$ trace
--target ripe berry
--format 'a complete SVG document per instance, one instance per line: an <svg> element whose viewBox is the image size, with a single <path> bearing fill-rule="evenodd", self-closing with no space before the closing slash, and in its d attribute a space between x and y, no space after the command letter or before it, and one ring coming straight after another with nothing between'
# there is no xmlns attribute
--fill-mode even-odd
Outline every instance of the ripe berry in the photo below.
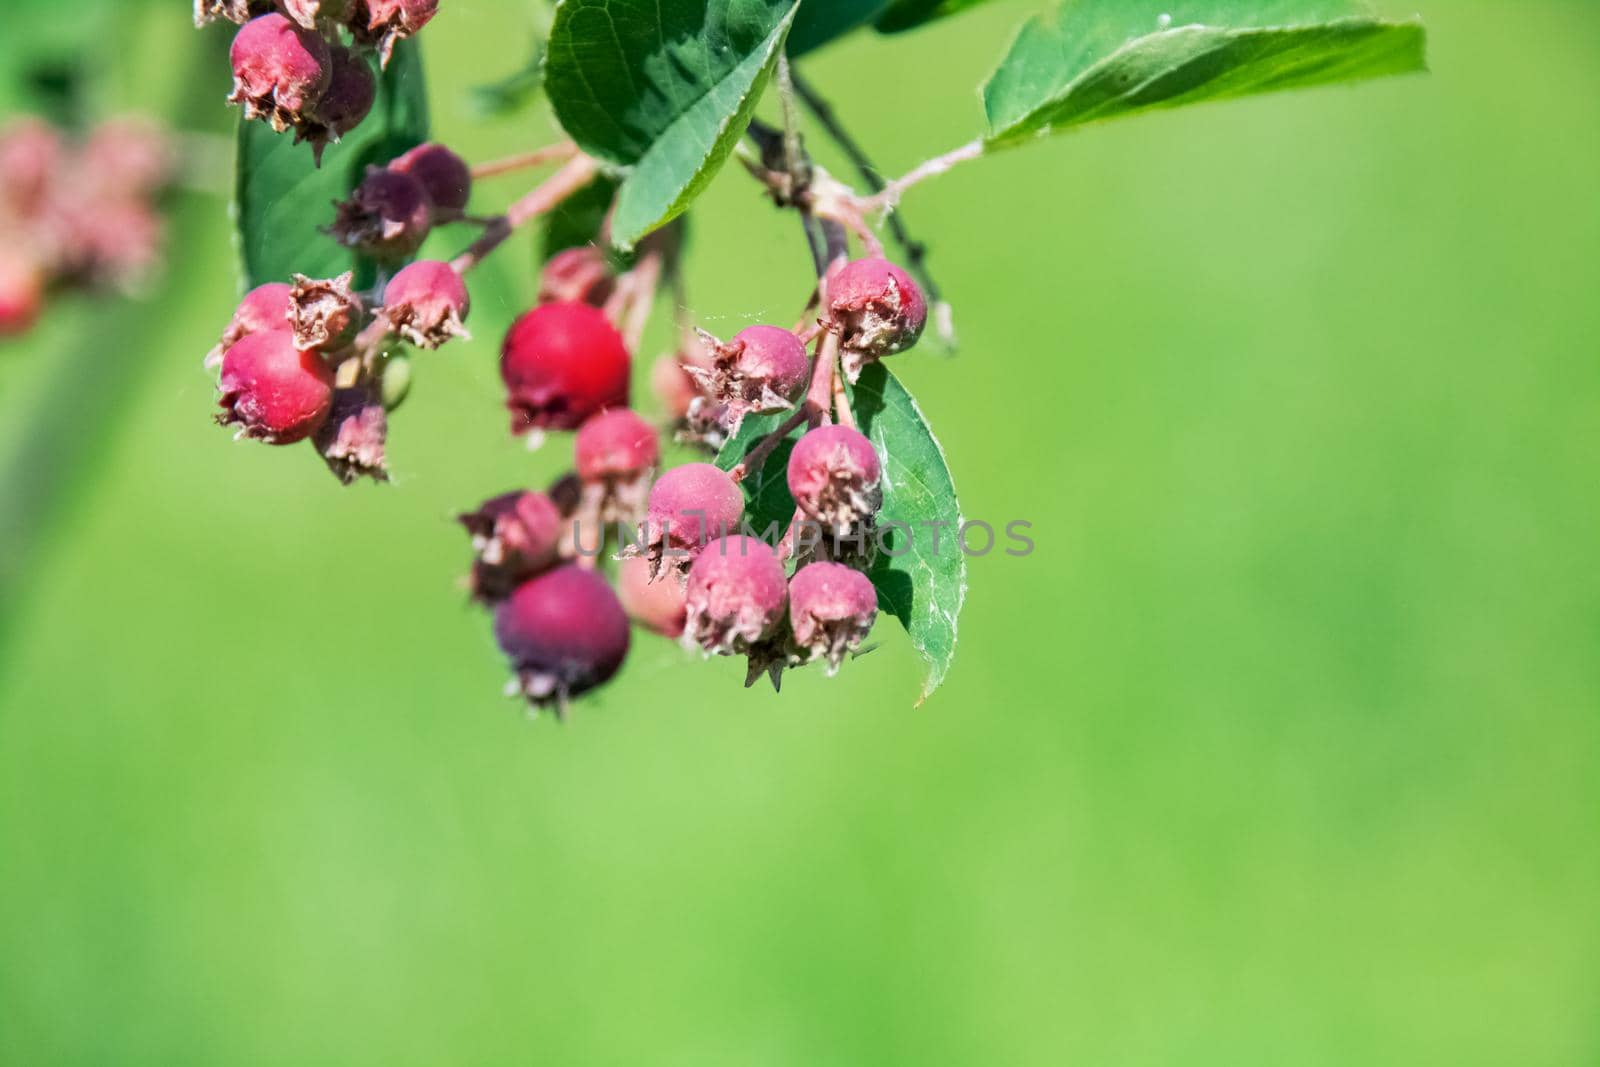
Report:
<svg viewBox="0 0 1600 1067"><path fill-rule="evenodd" d="M735 535L711 541L697 556L689 572L686 590L686 610L685 643L695 644L709 653L728 655L743 653L773 631L782 618L787 596L787 583L782 564L773 548L753 537Z"/></svg>
<svg viewBox="0 0 1600 1067"><path fill-rule="evenodd" d="M829 675L836 672L846 653L857 651L874 624L877 612L877 594L870 580L861 572L838 563L814 562L800 569L789 583L789 616L794 644L808 662L820 658L827 660Z"/></svg>
<svg viewBox="0 0 1600 1067"><path fill-rule="evenodd" d="M347 200L336 205L335 221L328 231L340 243L379 259L394 261L411 256L421 245L431 229L431 204L422 185L411 176L390 170L372 167Z"/></svg>
<svg viewBox="0 0 1600 1067"><path fill-rule="evenodd" d="M296 348L292 334L285 329L250 334L228 349L222 360L219 405L225 410L217 417L220 424L240 424L239 436L258 439L274 445L286 445L303 439L314 433L328 416L333 395L333 375L317 353Z"/></svg>
<svg viewBox="0 0 1600 1067"><path fill-rule="evenodd" d="M603 412L588 419L578 431L575 438L575 464L579 475L584 481L631 480L649 473L659 461L659 445L656 431L652 426L630 409L621 408Z"/></svg>
<svg viewBox="0 0 1600 1067"><path fill-rule="evenodd" d="M468 336L462 323L471 306L468 291L461 275L446 262L423 260L407 265L391 279L384 290L384 314L392 328L407 340L422 348L435 349L455 336Z"/></svg>
<svg viewBox="0 0 1600 1067"><path fill-rule="evenodd" d="M501 373L508 390L507 408L512 412L512 432L520 434L532 429L574 429L595 413L607 407L627 407L629 396L630 357L623 339L602 312L585 304L567 302L542 305L521 316L509 329L502 348Z"/></svg>
<svg viewBox="0 0 1600 1067"><path fill-rule="evenodd" d="M329 415L312 439L332 473L346 486L364 476L380 482L388 481L385 454L387 427L387 413L378 391L369 386L358 386L346 389L336 389Z"/></svg>
<svg viewBox="0 0 1600 1067"><path fill-rule="evenodd" d="M728 343L720 343L706 334L705 339L712 353L712 363L709 369L690 365L685 369L700 385L708 404L722 407L721 425L729 433L736 432L746 414L782 411L792 407L791 398L808 377L808 360L804 346L793 332L776 326L759 325L745 328Z"/></svg>
<svg viewBox="0 0 1600 1067"><path fill-rule="evenodd" d="M289 321L297 346L303 349L330 350L349 341L358 329L365 313L362 299L352 290L353 272L346 272L335 279L312 279L296 273L291 293Z"/></svg>
<svg viewBox="0 0 1600 1067"><path fill-rule="evenodd" d="M438 0L358 0L356 11L350 25L353 34L358 41L376 46L382 62L386 65L396 42L419 31L437 12Z"/></svg>
<svg viewBox="0 0 1600 1067"><path fill-rule="evenodd" d="M516 676L513 691L522 694L535 708L553 705L559 718L564 716L568 699L605 683L618 671L626 656L631 638L628 619L616 595L601 575L569 563L526 581L495 609L494 630L498 644L510 659Z"/></svg>
<svg viewBox="0 0 1600 1067"><path fill-rule="evenodd" d="M240 28L230 50L235 85L228 102L243 104L247 119L266 118L280 133L309 114L328 86L331 74L331 53L322 37L298 25L279 13L270 13L253 19Z"/></svg>
<svg viewBox="0 0 1600 1067"><path fill-rule="evenodd" d="M725 536L737 527L743 515L744 501L742 492L726 472L709 463L692 463L670 469L658 479L649 495L645 521L640 533L644 557L650 562L652 579L658 576L664 568L681 573L686 571L694 554L710 541Z"/></svg>
<svg viewBox="0 0 1600 1067"><path fill-rule="evenodd" d="M472 184L471 170L460 156L443 145L429 142L418 146L389 162L388 169L411 176L421 184L437 211L449 214L463 212L468 205Z"/></svg>
<svg viewBox="0 0 1600 1067"><path fill-rule="evenodd" d="M29 330L37 319L42 305L43 287L38 267L19 256L0 254L0 338L19 335Z"/></svg>
<svg viewBox="0 0 1600 1067"><path fill-rule="evenodd" d="M561 302L580 302L602 307L611 296L615 285L615 278L604 253L590 244L561 250L546 262L541 273L538 299L540 303Z"/></svg>
<svg viewBox="0 0 1600 1067"><path fill-rule="evenodd" d="M206 357L205 366L210 367L220 363L224 352L249 335L268 331L289 329L293 303L293 286L275 282L261 285L247 293L236 309L217 346Z"/></svg>
<svg viewBox="0 0 1600 1067"><path fill-rule="evenodd" d="M491 498L474 511L457 517L471 536L475 559L472 581L474 594L479 600L494 601L507 597L517 585L558 562L560 543L567 527L563 515L547 494L529 491L518 491Z"/></svg>
<svg viewBox="0 0 1600 1067"><path fill-rule="evenodd" d="M342 46L335 46L331 52L330 80L327 88L311 112L297 128L297 141L311 141L316 159L320 163L322 152L328 143L335 143L358 126L370 112L376 99L376 81L367 62L353 51Z"/></svg>
<svg viewBox="0 0 1600 1067"><path fill-rule="evenodd" d="M791 494L800 510L836 535L842 535L876 515L882 504L880 460L870 441L857 430L841 425L817 427L802 436L791 452L787 468L787 481Z"/></svg>
<svg viewBox="0 0 1600 1067"><path fill-rule="evenodd" d="M839 332L844 368L852 383L856 380L864 363L911 348L920 336L926 323L927 306L920 289L905 271L884 259L873 257L852 261L835 268L826 279L830 325Z"/></svg>
<svg viewBox="0 0 1600 1067"><path fill-rule="evenodd" d="M684 631L686 614L686 591L683 582L675 578L652 582L648 561L637 556L620 562L617 577L617 593L626 612L634 621L660 635L672 639L678 639Z"/></svg>

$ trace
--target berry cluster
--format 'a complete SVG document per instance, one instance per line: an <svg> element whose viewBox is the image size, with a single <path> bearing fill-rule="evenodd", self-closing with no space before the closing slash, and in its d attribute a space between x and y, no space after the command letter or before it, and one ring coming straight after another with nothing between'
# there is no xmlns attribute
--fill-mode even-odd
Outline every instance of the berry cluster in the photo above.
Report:
<svg viewBox="0 0 1600 1067"><path fill-rule="evenodd" d="M309 141L318 160L328 143L335 143L361 123L375 103L377 86L367 55L375 54L380 65L387 65L396 42L417 32L437 14L437 0L195 0L195 22L198 27L221 18L241 25L229 50L234 82L229 102L243 107L246 118L266 120L279 132L294 129L296 142Z"/></svg>
<svg viewBox="0 0 1600 1067"><path fill-rule="evenodd" d="M47 294L53 291L135 287L158 260L164 230L155 203L173 173L172 149L166 136L155 126L136 120L110 121L74 141L40 119L19 119L0 132L0 337L23 333L35 323Z"/></svg>

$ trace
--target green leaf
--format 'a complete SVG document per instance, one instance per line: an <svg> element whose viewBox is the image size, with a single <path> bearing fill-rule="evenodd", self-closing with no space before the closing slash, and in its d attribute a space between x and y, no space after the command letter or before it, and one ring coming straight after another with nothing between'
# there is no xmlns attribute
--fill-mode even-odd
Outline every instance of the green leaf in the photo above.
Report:
<svg viewBox="0 0 1600 1067"><path fill-rule="evenodd" d="M238 143L236 210L240 248L246 287L287 279L295 272L326 278L355 268L360 286L370 284L374 269L320 231L333 220L333 203L346 197L363 176L367 165L380 165L427 139L428 121L424 75L415 41L403 41L397 47L386 72L380 77L378 99L363 124L325 151L321 168L315 166L309 144L293 144L293 135L276 133L264 122L241 122Z"/></svg>
<svg viewBox="0 0 1600 1067"><path fill-rule="evenodd" d="M1364 8L1351 0L1069 0L1025 24L1005 57L982 89L990 147L1017 143L1035 135L1157 108L1425 70L1425 31L1417 21L1385 21L1366 16Z"/></svg>
<svg viewBox="0 0 1600 1067"><path fill-rule="evenodd" d="M893 0L874 25L877 30L884 33L896 33L917 28L929 22L946 17L980 5L989 0Z"/></svg>
<svg viewBox="0 0 1600 1067"><path fill-rule="evenodd" d="M888 6L888 0L803 0L787 42L787 51L792 56L798 56L814 50L851 31L872 21Z"/></svg>
<svg viewBox="0 0 1600 1067"><path fill-rule="evenodd" d="M883 460L884 502L879 521L887 551L880 551L869 575L877 590L881 609L898 619L928 666L921 697L924 701L944 680L956 650L958 618L966 593L966 561L960 545L961 518L953 482L941 448L909 393L880 362L866 366L857 384L848 390L853 413ZM759 534L774 524L784 529L794 513L794 504L787 487L786 468L798 430L744 480L749 525ZM749 448L784 420L781 415L747 418L738 433L722 450L716 462L725 470L734 467Z"/></svg>
<svg viewBox="0 0 1600 1067"><path fill-rule="evenodd" d="M778 56L800 0L564 0L557 9L546 60L545 87L563 128L587 153L629 171L621 187L612 224L612 241L624 250L686 209L725 161L743 133Z"/></svg>

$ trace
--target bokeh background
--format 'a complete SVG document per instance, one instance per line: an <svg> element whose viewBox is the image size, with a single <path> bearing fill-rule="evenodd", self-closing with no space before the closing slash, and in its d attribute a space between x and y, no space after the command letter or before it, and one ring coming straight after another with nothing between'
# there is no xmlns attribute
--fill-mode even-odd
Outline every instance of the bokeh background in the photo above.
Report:
<svg viewBox="0 0 1600 1067"><path fill-rule="evenodd" d="M208 420L213 387L199 365L237 295L225 196L178 198L173 260L145 304L63 304L27 341L0 349L0 558L0 1061L18 1064L1393 1064L1581 1064L1600 1058L1600 845L1595 781L1600 744L1600 509L1600 7L1581 1L1414 0L1432 26L1432 76L1160 114L1064 137L974 164L914 192L904 205L958 311L959 357L919 352L896 362L944 440L968 516L1035 524L1035 554L974 560L960 653L945 689L915 711L919 665L897 630L835 681L792 674L782 695L742 690L736 663L691 664L672 645L640 637L627 674L565 725L527 721L500 694L504 665L457 583L466 549L451 512L511 485L541 484L564 464L560 443L532 456L504 434L495 364L496 336L532 296L526 244L476 285L472 343L423 356L392 445L396 485L341 490L309 453L238 444ZM803 65L892 172L976 133L975 87L1035 2L1001 1L909 38L853 37ZM695 212L689 303L712 330L791 316L808 274L796 229L730 168ZM530 3L459 0L424 34L437 132L479 159L547 141L542 113L480 122L468 90L523 63ZM120 106L148 105L190 128L226 133L225 73L176 0L123 8ZM479 187L487 209L520 191L510 177Z"/></svg>

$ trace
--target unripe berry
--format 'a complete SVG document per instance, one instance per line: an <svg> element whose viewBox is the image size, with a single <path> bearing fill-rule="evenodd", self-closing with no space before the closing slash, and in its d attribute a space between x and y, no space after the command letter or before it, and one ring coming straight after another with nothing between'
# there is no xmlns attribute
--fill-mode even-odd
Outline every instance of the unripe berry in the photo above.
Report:
<svg viewBox="0 0 1600 1067"><path fill-rule="evenodd" d="M709 463L692 463L673 468L659 478L649 494L645 520L639 538L654 579L664 568L680 573L686 571L694 555L710 541L727 535L737 527L743 515L744 499L741 491L726 472Z"/></svg>
<svg viewBox="0 0 1600 1067"><path fill-rule="evenodd" d="M485 501L476 511L459 515L458 520L471 536L475 559L472 577L473 593L478 599L489 602L504 599L518 584L558 563L560 545L567 526L562 513L547 494L529 491L516 491Z"/></svg>
<svg viewBox="0 0 1600 1067"><path fill-rule="evenodd" d="M659 635L672 639L678 639L684 631L686 614L686 590L683 582L674 576L662 581L651 581L649 562L640 556L623 560L619 566L617 577L617 594L626 612L636 622Z"/></svg>
<svg viewBox="0 0 1600 1067"><path fill-rule="evenodd" d="M559 251L546 262L541 272L538 299L540 303L561 302L581 302L601 308L614 292L615 278L604 253L591 245L582 245Z"/></svg>
<svg viewBox="0 0 1600 1067"><path fill-rule="evenodd" d="M230 51L235 86L228 102L244 105L246 119L266 118L280 133L309 115L328 86L331 75L331 53L322 37L297 25L283 15L274 12L252 19L238 31Z"/></svg>
<svg viewBox="0 0 1600 1067"><path fill-rule="evenodd" d="M600 413L588 419L578 431L575 438L575 465L581 480L593 482L611 480L631 480L649 473L659 461L659 443L655 429L631 409L621 408Z"/></svg>
<svg viewBox="0 0 1600 1067"><path fill-rule="evenodd" d="M396 42L419 31L437 12L438 0L358 0L350 25L353 35L360 42L374 45L378 50L382 63L386 65Z"/></svg>
<svg viewBox="0 0 1600 1067"><path fill-rule="evenodd" d="M469 202L472 185L472 175L469 167L459 155L443 145L429 142L418 146L389 162L388 169L411 176L421 184L437 211L447 214L454 214L465 210Z"/></svg>
<svg viewBox="0 0 1600 1067"><path fill-rule="evenodd" d="M220 364L223 354L246 336L269 331L291 329L290 318L293 307L293 287L286 283L273 282L261 285L247 293L235 311L217 346L212 349L205 361L207 368Z"/></svg>
<svg viewBox="0 0 1600 1067"><path fill-rule="evenodd" d="M839 265L828 275L826 287L830 325L839 332L843 367L850 381L855 382L864 363L905 350L916 343L927 321L927 304L919 288L905 271L880 257L868 257Z"/></svg>
<svg viewBox="0 0 1600 1067"><path fill-rule="evenodd" d="M291 295L289 321L296 343L299 348L329 351L351 340L359 328L365 313L362 299L352 290L353 272L347 272L334 279L313 279L295 273Z"/></svg>
<svg viewBox="0 0 1600 1067"><path fill-rule="evenodd" d="M808 377L808 360L804 346L793 332L777 326L757 325L745 329L727 343L721 343L708 334L703 337L712 352L712 364L708 369L690 365L685 369L699 384L709 404L722 408L721 425L729 433L736 432L745 415L752 413L773 413L793 407L791 399Z"/></svg>
<svg viewBox="0 0 1600 1067"><path fill-rule="evenodd" d="M836 535L842 535L876 515L882 504L880 460L870 441L857 430L842 425L829 425L810 430L796 444L788 460L787 481L791 494L800 510Z"/></svg>
<svg viewBox="0 0 1600 1067"><path fill-rule="evenodd" d="M392 328L407 340L421 348L435 349L453 337L468 337L463 322L470 308L469 294L462 276L449 264L441 261L421 260L408 265L395 275L385 287L383 313Z"/></svg>
<svg viewBox="0 0 1600 1067"><path fill-rule="evenodd" d="M539 306L520 317L509 329L502 348L501 373L508 390L507 405L512 414L512 433L521 433L534 429L575 429L594 413L609 407L627 407L629 396L630 355L620 334L601 311L580 303L556 303Z"/></svg>
<svg viewBox="0 0 1600 1067"><path fill-rule="evenodd" d="M333 395L333 374L316 352L299 350L287 329L248 335L227 350L222 361L219 404L224 410L216 419L220 424L239 424L239 436L257 439L273 445L287 445L311 436L328 417Z"/></svg>
<svg viewBox="0 0 1600 1067"><path fill-rule="evenodd" d="M668 416L676 421L687 416L691 404L700 395L698 385L675 356L660 356L652 366L650 382L652 390Z"/></svg>
<svg viewBox="0 0 1600 1067"><path fill-rule="evenodd" d="M328 87L311 112L297 126L296 141L310 141L318 164L327 144L336 143L360 124L370 112L376 100L376 81L366 60L351 50L342 46L334 46L331 51L331 72Z"/></svg>
<svg viewBox="0 0 1600 1067"><path fill-rule="evenodd" d="M631 637L628 619L616 595L601 575L568 563L522 583L495 611L494 629L497 642L511 661L516 677L513 692L522 694L535 708L551 706L564 718L567 700L609 681L625 660Z"/></svg>
<svg viewBox="0 0 1600 1067"><path fill-rule="evenodd" d="M19 335L29 330L37 319L43 301L43 285L38 267L21 256L15 256L7 252L0 252L0 338Z"/></svg>
<svg viewBox="0 0 1600 1067"><path fill-rule="evenodd" d="M735 535L711 541L696 557L687 577L685 643L703 648L706 652L727 655L743 653L773 631L782 619L787 596L787 583L782 564L772 548L754 537Z"/></svg>
<svg viewBox="0 0 1600 1067"><path fill-rule="evenodd" d="M335 220L327 232L342 244L382 260L402 260L416 252L426 238L431 228L431 204L422 185L411 176L390 170L370 167L366 176L347 200L337 204Z"/></svg>
<svg viewBox="0 0 1600 1067"><path fill-rule="evenodd" d="M836 672L846 653L857 651L874 625L877 612L877 593L870 580L861 572L838 563L814 562L800 569L789 583L789 614L793 643L808 662L819 658L826 659L830 676Z"/></svg>

